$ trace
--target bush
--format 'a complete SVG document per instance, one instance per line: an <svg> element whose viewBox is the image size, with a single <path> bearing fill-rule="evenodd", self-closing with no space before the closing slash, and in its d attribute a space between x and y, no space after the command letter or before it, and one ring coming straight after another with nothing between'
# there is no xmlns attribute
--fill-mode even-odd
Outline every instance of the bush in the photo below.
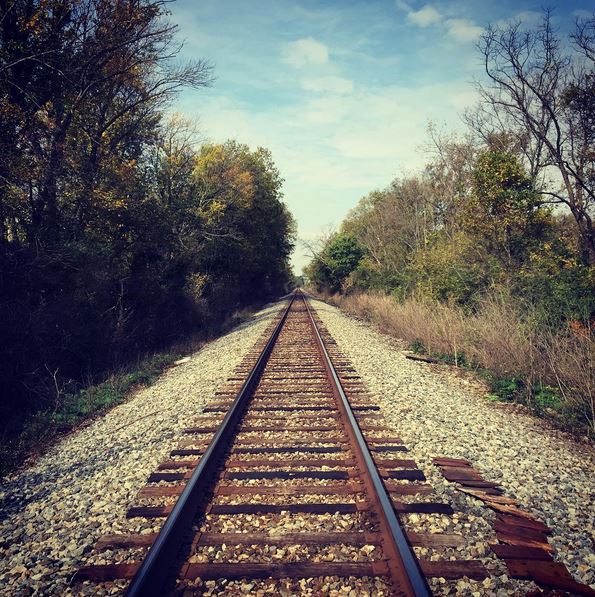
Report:
<svg viewBox="0 0 595 597"><path fill-rule="evenodd" d="M488 378L492 392L501 399L526 404L538 414L550 417L569 428L595 434L595 340L591 326L577 323L561 328L545 327L541 318L522 312L515 298L505 293L492 293L482 300L473 314L466 313L461 307L412 298L399 303L387 295L361 293L348 296L334 296L333 301L345 311L373 322L385 332L405 340L414 350L445 358L456 365L471 367L479 371Z"/></svg>
<svg viewBox="0 0 595 597"><path fill-rule="evenodd" d="M558 243L545 243L539 250L532 253L528 261L519 271L513 282L513 292L524 301L537 309L541 318L552 325L559 325L566 321L573 320L586 321L595 313L595 268L586 266Z"/></svg>
<svg viewBox="0 0 595 597"><path fill-rule="evenodd" d="M474 239L462 233L457 233L451 238L444 236L436 237L428 247L415 253L412 257L408 270L411 285L418 294L437 301L452 302L462 306L473 306L498 275L499 267L496 261L483 251Z"/></svg>

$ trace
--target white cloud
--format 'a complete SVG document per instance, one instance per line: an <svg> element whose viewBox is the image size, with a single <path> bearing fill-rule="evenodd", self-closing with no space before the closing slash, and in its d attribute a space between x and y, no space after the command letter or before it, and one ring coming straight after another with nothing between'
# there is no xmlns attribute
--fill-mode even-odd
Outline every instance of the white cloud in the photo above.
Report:
<svg viewBox="0 0 595 597"><path fill-rule="evenodd" d="M313 64L324 64L328 63L329 57L328 47L324 44L310 37L287 43L283 53L283 61L298 68Z"/></svg>
<svg viewBox="0 0 595 597"><path fill-rule="evenodd" d="M347 94L353 92L353 81L337 76L327 76L323 77L307 78L302 81L302 87L306 90L324 93Z"/></svg>
<svg viewBox="0 0 595 597"><path fill-rule="evenodd" d="M506 18L500 19L495 22L496 27L507 27L512 24L520 23L523 27L533 27L537 25L541 22L543 16L543 12L539 11L527 10L518 12Z"/></svg>
<svg viewBox="0 0 595 597"><path fill-rule="evenodd" d="M408 20L421 27L426 27L438 23L441 19L441 15L435 8L430 5L427 5L417 11L409 10L407 16Z"/></svg>
<svg viewBox="0 0 595 597"><path fill-rule="evenodd" d="M405 0L396 0L396 5L399 10L406 12L408 21L418 26L423 28L438 24L443 25L446 29L448 36L459 42L467 42L474 41L483 33L483 28L477 25L473 21L462 18L450 18L445 20L443 16L434 6L427 4L418 10L414 10Z"/></svg>
<svg viewBox="0 0 595 597"><path fill-rule="evenodd" d="M539 11L535 11L527 10L518 13L514 18L514 19L526 25L536 25L541 22L543 16L543 12Z"/></svg>
<svg viewBox="0 0 595 597"><path fill-rule="evenodd" d="M454 39L461 42L471 42L476 40L483 32L483 28L466 19L448 19L446 23L448 35Z"/></svg>
<svg viewBox="0 0 595 597"><path fill-rule="evenodd" d="M584 9L576 9L571 13L574 17L582 19L587 19L592 17L594 13Z"/></svg>

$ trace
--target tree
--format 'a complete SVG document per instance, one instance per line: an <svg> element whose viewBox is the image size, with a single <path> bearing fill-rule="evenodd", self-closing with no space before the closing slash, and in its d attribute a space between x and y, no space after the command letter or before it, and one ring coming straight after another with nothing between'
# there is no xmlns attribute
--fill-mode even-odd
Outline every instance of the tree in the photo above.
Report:
<svg viewBox="0 0 595 597"><path fill-rule="evenodd" d="M231 298L240 304L242 296L249 296L250 300L257 301L281 291L289 278L289 260L295 237L295 224L282 199L281 187L283 181L268 150L261 148L251 151L248 146L228 140L225 144L207 145L202 148L197 159L194 175L198 182L197 207L204 213L202 231L205 242L201 257L200 269L208 274L214 285L223 274L227 279L227 284L219 287L228 302Z"/></svg>
<svg viewBox="0 0 595 597"><path fill-rule="evenodd" d="M427 188L425 192L426 202L431 209L432 216L427 225L428 231L438 229L443 230L446 234L451 235L457 232L457 214L458 204L469 192L472 182L472 171L478 150L476 140L470 135L460 137L440 131L431 123L428 128L429 144L427 150L430 160L424 169L424 180Z"/></svg>
<svg viewBox="0 0 595 597"><path fill-rule="evenodd" d="M539 189L544 201L566 205L576 220L583 262L589 264L595 263L595 237L592 220L595 203L594 157L592 148L593 102L593 37L595 17L579 23L573 37L575 52L569 54L553 27L551 12L546 10L540 25L534 29L524 30L519 22L497 27L489 26L479 42L489 83L477 83L482 101L476 113L468 115L468 122L487 140L496 132L514 133L529 165L530 176L536 179L541 176ZM553 167L558 174L559 185L546 177Z"/></svg>
<svg viewBox="0 0 595 597"><path fill-rule="evenodd" d="M472 192L460 204L460 212L459 216L462 228L502 264L504 271L510 274L520 266L526 257L528 249L533 246L542 238L549 222L549 213L542 207L532 181L517 158L511 154L503 151L485 150L479 154L473 172Z"/></svg>
<svg viewBox="0 0 595 597"><path fill-rule="evenodd" d="M408 254L426 245L428 234L435 228L435 215L431 201L431 192L430 185L420 177L411 177L403 180L395 179L387 189L373 192L361 199L356 207L348 214L340 230L357 238L360 243L366 247L368 258L382 271L392 276L402 269L408 258Z"/></svg>
<svg viewBox="0 0 595 597"><path fill-rule="evenodd" d="M365 249L354 236L346 233L335 234L330 238L322 251L309 265L306 273L319 290L326 290L333 293L341 290L342 285L347 278L358 266L365 254Z"/></svg>
<svg viewBox="0 0 595 597"><path fill-rule="evenodd" d="M109 200L110 192L103 187L110 184L115 164L137 159L143 143L148 140L159 117L158 110L183 86L202 87L211 83L211 68L204 60L180 66L172 62L180 47L174 40L175 27L164 20L166 3L162 0L52 0L46 1L2 0L0 30L0 95L2 106L0 113L1 146L8 158L0 175L1 209L3 237L55 248L72 234L64 229L64 218L78 229L84 228L93 214L97 201ZM106 181L102 174L106 169L109 173Z"/></svg>

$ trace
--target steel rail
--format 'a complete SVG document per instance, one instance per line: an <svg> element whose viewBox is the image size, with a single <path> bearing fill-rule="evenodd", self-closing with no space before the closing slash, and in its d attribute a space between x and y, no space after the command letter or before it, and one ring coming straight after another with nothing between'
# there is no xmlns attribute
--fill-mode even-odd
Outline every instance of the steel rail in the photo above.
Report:
<svg viewBox="0 0 595 597"><path fill-rule="evenodd" d="M236 426L245 409L246 405L262 374L296 296L294 291L284 312L250 374L244 383L189 480L149 551L125 592L128 597L156 597L163 594L163 588L179 555L180 547L194 520L199 513L199 508L213 476L220 462L220 458L234 432Z"/></svg>
<svg viewBox="0 0 595 597"><path fill-rule="evenodd" d="M346 432L350 438L355 457L367 491L367 496L371 499L374 509L380 520L383 551L387 557L389 570L395 594L410 597L428 597L432 594L404 533L390 499L352 409L315 321L305 296L299 293L306 307L319 350L340 411Z"/></svg>

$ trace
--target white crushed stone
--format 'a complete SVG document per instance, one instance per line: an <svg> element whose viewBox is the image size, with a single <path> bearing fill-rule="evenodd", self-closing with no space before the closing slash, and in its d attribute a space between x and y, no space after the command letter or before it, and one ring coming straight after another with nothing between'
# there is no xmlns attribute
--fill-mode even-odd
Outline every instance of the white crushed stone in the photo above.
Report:
<svg viewBox="0 0 595 597"><path fill-rule="evenodd" d="M0 595L64 595L72 593L68 583L73 574L91 555L94 544L101 535L136 530L132 522L125 519L126 510L138 501L135 494L145 485L148 476L179 442L183 429L202 408L256 342L281 306L276 304L266 308L226 335L208 344L184 362L166 372L153 386L139 391L125 403L114 408L101 418L65 438L29 468L6 479L0 488L1 515L0 532Z"/></svg>
<svg viewBox="0 0 595 597"><path fill-rule="evenodd" d="M593 451L572 441L567 435L548 428L541 421L484 399L483 385L449 367L411 362L400 353L405 345L323 303L315 302L317 311L342 350L349 357L442 500L452 504L461 515L428 524L431 531L439 528L474 538L461 557L480 557L499 577L485 581L432 582L436 594L508 596L517 594L521 585L507 578L503 564L486 553L487 542L495 539L488 523L490 511L446 482L431 462L431 456L443 455L469 458L488 479L497 481L528 510L534 513L554 530L555 557L567 565L578 581L595 582L595 558L591 548L595 514L593 506ZM7 480L0 488L2 504L0 531L0 595L69 595L68 582L78 567L92 560L93 543L103 534L135 530L125 518L127 508L137 502L136 493L181 437L182 431L251 348L280 306L274 305L224 337L210 343L184 363L166 372L154 386L143 390L90 425L65 438L33 466ZM120 592L125 583L114 583L113 592Z"/></svg>
<svg viewBox="0 0 595 597"><path fill-rule="evenodd" d="M467 457L486 479L500 482L506 494L517 499L522 508L532 513L553 529L550 542L555 548L554 558L566 565L577 581L595 586L595 556L593 549L595 530L595 452L591 446L578 443L568 435L552 428L542 421L520 410L485 400L486 388L470 374L460 372L451 367L410 361L402 354L405 344L380 332L371 325L347 316L338 309L320 301L312 301L316 311L344 354L349 358L387 417L440 496L455 508L487 520L492 519L491 511L480 502L454 489L454 484L446 482L431 461L432 456ZM481 560L489 567L502 572L496 583L458 582L432 585L437 594L516 595L513 582L505 576L506 568L489 553ZM456 523L447 530L472 537L483 528L485 533L484 541L495 542L495 535L487 524L470 527Z"/></svg>

